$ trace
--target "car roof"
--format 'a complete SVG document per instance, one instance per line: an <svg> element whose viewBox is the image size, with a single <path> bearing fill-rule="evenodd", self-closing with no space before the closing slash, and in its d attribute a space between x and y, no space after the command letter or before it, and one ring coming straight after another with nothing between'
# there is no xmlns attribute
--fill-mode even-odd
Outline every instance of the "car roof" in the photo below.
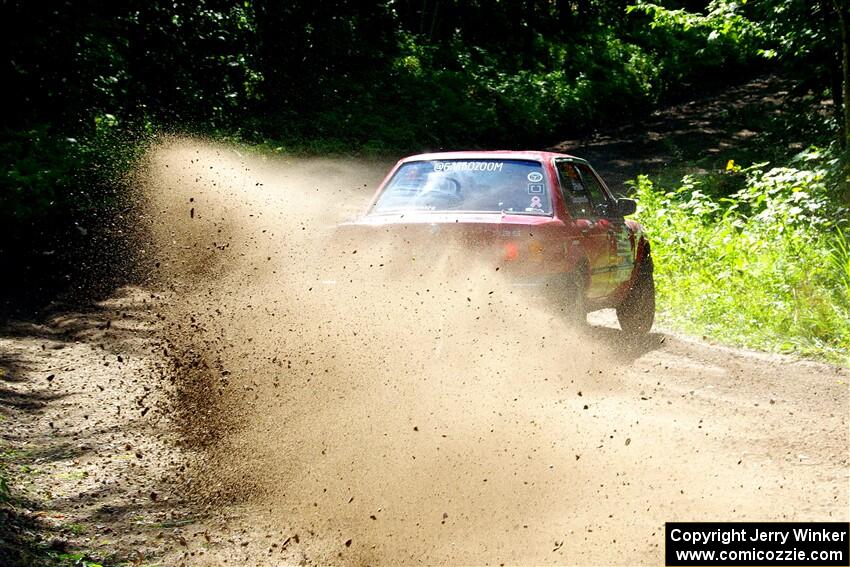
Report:
<svg viewBox="0 0 850 567"><path fill-rule="evenodd" d="M497 158L538 161L546 161L556 158L567 158L585 161L581 158L567 154L546 151L524 150L493 150L489 151L465 151L443 152L426 153L409 156L401 160L401 162L440 160L467 159L490 159Z"/></svg>

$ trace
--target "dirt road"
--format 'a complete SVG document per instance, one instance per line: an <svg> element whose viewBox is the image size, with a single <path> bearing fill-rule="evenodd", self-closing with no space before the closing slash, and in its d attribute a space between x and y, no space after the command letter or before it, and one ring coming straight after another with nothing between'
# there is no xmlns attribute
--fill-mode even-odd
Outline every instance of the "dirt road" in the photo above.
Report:
<svg viewBox="0 0 850 567"><path fill-rule="evenodd" d="M137 182L144 188L138 221L150 230L143 247L152 280L83 311L56 304L38 323L14 323L0 337L0 409L4 460L21 501L10 521L21 527L18 548L57 555L67 548L86 550L95 559L197 564L659 564L665 520L848 520L850 501L848 475L850 371L827 365L712 345L659 329L639 344L626 342L610 313L594 314L589 329L577 332L540 305L507 289L485 266L469 265L463 274L421 268L390 241L359 250L350 243L329 245L320 230L358 212L386 165L343 161L278 159L184 139L160 147ZM41 544L26 529L49 535Z"/></svg>

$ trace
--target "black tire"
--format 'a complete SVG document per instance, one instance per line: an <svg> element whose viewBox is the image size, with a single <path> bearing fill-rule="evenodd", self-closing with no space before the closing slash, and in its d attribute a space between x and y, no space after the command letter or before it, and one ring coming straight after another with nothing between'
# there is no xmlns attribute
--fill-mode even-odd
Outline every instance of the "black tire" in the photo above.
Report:
<svg viewBox="0 0 850 567"><path fill-rule="evenodd" d="M638 267L638 271L634 283L627 296L616 310L617 316L622 330L626 333L632 335L639 335L648 333L651 329L655 319L655 291L653 274L654 268L651 256L648 252L644 259Z"/></svg>
<svg viewBox="0 0 850 567"><path fill-rule="evenodd" d="M584 276L581 270L566 276L563 287L561 303L563 316L566 321L573 326L581 328L587 325L586 285Z"/></svg>

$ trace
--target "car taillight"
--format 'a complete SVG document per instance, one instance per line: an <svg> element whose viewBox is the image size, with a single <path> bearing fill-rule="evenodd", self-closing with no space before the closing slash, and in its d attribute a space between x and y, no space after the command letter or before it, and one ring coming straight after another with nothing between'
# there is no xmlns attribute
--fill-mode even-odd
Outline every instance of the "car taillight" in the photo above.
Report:
<svg viewBox="0 0 850 567"><path fill-rule="evenodd" d="M511 262L519 260L521 254L530 261L543 261L544 245L540 242L535 240L527 243L527 244L514 241L505 242L502 246L503 254L503 260Z"/></svg>

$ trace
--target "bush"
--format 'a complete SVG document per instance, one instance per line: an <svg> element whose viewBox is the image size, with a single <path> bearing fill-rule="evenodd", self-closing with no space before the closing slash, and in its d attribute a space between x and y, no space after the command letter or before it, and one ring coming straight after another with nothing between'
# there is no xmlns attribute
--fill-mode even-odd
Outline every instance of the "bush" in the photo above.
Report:
<svg viewBox="0 0 850 567"><path fill-rule="evenodd" d="M728 0L711 0L706 14L669 9L657 4L641 2L627 8L628 13L637 15L642 14L648 19L647 25L638 28L634 36L636 42L658 57L663 90L677 90L684 83L718 77L727 78L730 73L753 61L764 52L765 35L761 27L739 13L742 5Z"/></svg>
<svg viewBox="0 0 850 567"><path fill-rule="evenodd" d="M0 258L9 273L0 283L6 297L1 307L20 308L27 297L37 298L41 291L64 287L71 281L84 288L85 282L76 276L87 269L106 266L117 272L122 268L115 259L121 255L127 261L126 242L117 236L124 234L119 211L127 206L128 197L124 181L144 147L142 143L144 128L136 126L132 135L111 115L97 116L84 136L71 137L52 126L41 125L22 131L0 131L0 149L6 160L0 174L0 222L7 230L6 236L0 243ZM92 278L98 282L106 282L105 272Z"/></svg>
<svg viewBox="0 0 850 567"><path fill-rule="evenodd" d="M118 121L113 115L108 114L95 117L89 134L84 137L69 137L44 124L25 131L6 131L0 135L0 151L6 158L6 165L0 172L0 190L3 196L4 207L0 213L0 220L7 225L27 226L50 220L54 217L65 218L103 208L115 198L115 189L122 176L129 172L141 150L138 144L138 134L132 136L118 127Z"/></svg>
<svg viewBox="0 0 850 567"><path fill-rule="evenodd" d="M370 88L352 88L351 84L340 84L337 89L340 93L351 91L344 101L318 109L295 137L306 140L312 137L337 139L350 146L359 147L416 150L424 148L499 145L509 147L532 145L617 122L634 113L646 111L658 100L658 67L653 57L639 47L616 38L611 30L597 29L577 36L568 44L538 36L536 44L542 55L535 65L524 68L503 53L457 42L447 48L421 43L413 36L404 36L400 41L400 49L388 75L372 77ZM609 100L618 100L618 105L611 107Z"/></svg>
<svg viewBox="0 0 850 567"><path fill-rule="evenodd" d="M680 187L670 191L657 186L645 175L632 182L639 204L638 215L650 234L655 259L659 304L666 319L683 330L757 348L812 354L846 362L850 357L850 256L846 230L847 214L830 193L829 172L821 153L813 152L798 158L796 167L778 167L765 170L765 163L743 170L732 167L726 173L683 177ZM739 188L728 194L730 186Z"/></svg>

